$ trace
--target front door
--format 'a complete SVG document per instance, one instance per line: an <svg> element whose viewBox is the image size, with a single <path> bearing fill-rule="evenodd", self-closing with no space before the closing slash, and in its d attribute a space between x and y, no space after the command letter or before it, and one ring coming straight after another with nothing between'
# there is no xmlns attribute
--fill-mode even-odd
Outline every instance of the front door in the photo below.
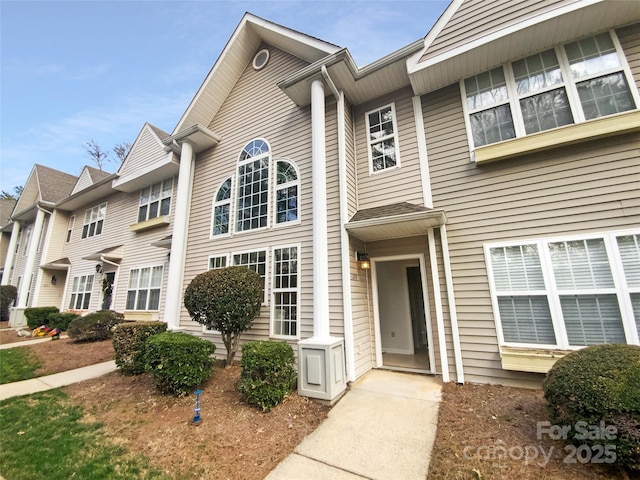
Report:
<svg viewBox="0 0 640 480"><path fill-rule="evenodd" d="M113 292L115 280L115 272L107 272L104 274L102 287L103 299L101 309L104 310L110 310L113 296Z"/></svg>
<svg viewBox="0 0 640 480"><path fill-rule="evenodd" d="M421 257L374 260L375 280L375 311L377 351L377 365L382 368L426 372L432 372L429 337L430 333L425 312L425 300L421 262Z"/></svg>

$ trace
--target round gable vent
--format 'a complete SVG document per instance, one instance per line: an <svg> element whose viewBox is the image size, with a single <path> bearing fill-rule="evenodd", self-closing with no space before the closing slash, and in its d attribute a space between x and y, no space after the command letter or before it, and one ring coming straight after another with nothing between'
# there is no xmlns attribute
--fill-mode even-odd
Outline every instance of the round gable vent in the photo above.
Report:
<svg viewBox="0 0 640 480"><path fill-rule="evenodd" d="M255 70L259 70L263 68L267 63L269 59L269 50L265 49L263 49L256 53L254 57L253 62L253 67Z"/></svg>

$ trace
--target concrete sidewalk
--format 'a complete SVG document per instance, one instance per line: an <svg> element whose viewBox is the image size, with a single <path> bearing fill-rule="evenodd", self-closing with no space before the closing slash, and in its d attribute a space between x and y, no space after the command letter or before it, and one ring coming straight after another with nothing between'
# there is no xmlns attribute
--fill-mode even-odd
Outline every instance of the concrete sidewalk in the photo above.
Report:
<svg viewBox="0 0 640 480"><path fill-rule="evenodd" d="M438 408L441 395L441 381L431 377L380 370L373 370L353 384L350 391L335 405L324 422L298 445L294 451L267 476L266 480L325 480L329 479L344 480L366 479L379 480L425 480L436 432Z"/></svg>
<svg viewBox="0 0 640 480"><path fill-rule="evenodd" d="M0 401L17 396L31 394L65 386L86 380L99 377L116 370L115 361L111 361L105 362L51 375L36 378L27 380L0 385Z"/></svg>

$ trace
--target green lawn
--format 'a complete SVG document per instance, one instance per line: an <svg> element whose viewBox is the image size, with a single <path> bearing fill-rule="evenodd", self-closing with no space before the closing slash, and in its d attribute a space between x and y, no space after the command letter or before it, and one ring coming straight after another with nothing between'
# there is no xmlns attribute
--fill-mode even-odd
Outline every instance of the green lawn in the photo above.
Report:
<svg viewBox="0 0 640 480"><path fill-rule="evenodd" d="M37 358L28 348L12 348L10 349L0 350L0 384L2 384L29 379L35 377L35 371L41 366Z"/></svg>
<svg viewBox="0 0 640 480"><path fill-rule="evenodd" d="M82 408L72 404L64 393L58 389L22 397L16 397L0 402L0 437L2 441L2 454L0 458L0 474L7 480L65 480L72 478L91 480L110 479L165 479L161 472L150 467L147 458L128 454L124 448L111 443L101 430L101 424L84 420Z"/></svg>

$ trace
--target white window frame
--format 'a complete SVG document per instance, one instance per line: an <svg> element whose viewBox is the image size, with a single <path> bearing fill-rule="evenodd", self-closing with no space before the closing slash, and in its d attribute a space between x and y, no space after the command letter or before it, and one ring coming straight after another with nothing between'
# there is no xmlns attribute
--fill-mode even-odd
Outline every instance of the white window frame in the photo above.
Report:
<svg viewBox="0 0 640 480"><path fill-rule="evenodd" d="M269 270L269 249L265 247L266 248L256 248L247 250L231 252L230 259L230 266L247 266L243 264L239 264L235 262L235 257L239 255L256 253L258 254L264 252L265 256L264 265L265 263L264 286L264 292L262 305L268 305L268 283L270 271Z"/></svg>
<svg viewBox="0 0 640 480"><path fill-rule="evenodd" d="M234 179L234 175L229 175L218 185L213 198L210 233L210 239L228 237L232 235L235 222L234 219L234 190L235 186ZM229 205L228 232L226 233L215 234L214 230L215 228L216 212L216 208L224 206L225 205ZM218 201L217 198L223 185L230 180L231 183L229 195L228 199Z"/></svg>
<svg viewBox="0 0 640 480"><path fill-rule="evenodd" d="M496 145L513 139L504 140L483 145L478 147L474 145L470 118L472 114L507 104L510 106L511 113L516 139L536 134L526 134L523 117L520 105L520 99L539 95L547 91L561 88L565 89L570 109L572 113L574 122L557 128L565 128L589 121L585 119L583 108L578 95L577 84L596 78L606 76L614 73L621 72L626 80L631 95L635 103L635 108L629 111L639 110L640 106L640 95L626 57L614 29L603 33L609 33L620 62L620 67L611 68L586 76L574 79L571 73L570 66L564 46L574 42L567 42L539 52L534 52L520 59L505 63L497 67L503 69L509 100L472 110L468 108L465 84L466 78L472 78L484 72L461 79L459 83L460 87L467 137L470 151L489 145ZM554 50L558 61L563 78L562 84L555 85L538 91L520 96L517 91L513 69L513 63L546 50ZM599 33L577 40L582 40L598 35ZM552 131L553 127L536 133ZM615 114L596 118L605 118ZM492 71L495 67L486 71Z"/></svg>
<svg viewBox="0 0 640 480"><path fill-rule="evenodd" d="M83 228L81 236L82 239L90 238L101 235L104 231L107 206L107 201L86 210L83 221ZM100 226L100 232L96 234L96 231L100 222L102 222ZM95 224L94 231L90 234L92 224ZM95 218L92 218L94 213L95 210ZM85 227L87 228L86 233L85 232Z"/></svg>
<svg viewBox="0 0 640 480"><path fill-rule="evenodd" d="M91 274L74 275L70 280L70 285L69 310L82 311L90 310L92 293L95 282L95 275ZM77 304L78 298L82 298L81 308L77 308L75 305ZM91 285L89 289L87 289L87 280L91 277ZM88 295L88 301L86 309L83 307L85 300ZM81 279L83 279L81 285ZM82 284L82 290L80 288ZM71 305L73 300L73 306Z"/></svg>
<svg viewBox="0 0 640 480"><path fill-rule="evenodd" d="M398 126L395 103L390 103L369 111L365 112L365 119L369 172L370 175L375 175L401 168L401 163L398 134ZM370 128L369 115L388 108L391 108L393 130L393 134L372 140L370 138ZM373 167L373 156L372 145L382 142L389 139L393 139L396 162L395 166L385 167L376 171Z"/></svg>
<svg viewBox="0 0 640 480"><path fill-rule="evenodd" d="M270 338L289 340L300 339L300 328L301 324L300 317L300 305L301 259L301 246L298 242L294 244L282 245L272 247L271 264L272 262L271 292L270 324ZM275 296L279 293L296 293L296 335L284 335L275 333L276 309L277 306ZM276 279L275 277L277 269L275 264L276 260L276 251L295 248L297 260L296 283L296 288L276 288Z"/></svg>
<svg viewBox="0 0 640 480"><path fill-rule="evenodd" d="M21 228L18 234L18 237L16 243L14 255L15 253L16 257L19 253L22 242L24 230L24 228ZM15 267L15 263L14 261L14 265Z"/></svg>
<svg viewBox="0 0 640 480"><path fill-rule="evenodd" d="M274 161L273 188L274 193L273 200L273 225L277 228L287 226L296 225L301 223L301 202L300 204L301 189L300 172L296 163L289 159L283 158ZM278 222L278 201L277 197L280 190L286 190L292 187L297 187L297 193L296 199L297 205L297 218L294 220L286 220L282 222ZM277 167L280 162L286 163L292 166L296 174L296 179L282 184L278 184L277 174L278 176Z"/></svg>
<svg viewBox="0 0 640 480"><path fill-rule="evenodd" d="M236 195L234 201L235 208L233 214L234 229L233 230L235 234L240 234L248 232L254 232L270 228L271 211L272 183L272 151L270 143L265 138L255 138L245 144L238 158L238 162L236 168L236 174L235 189ZM266 225L252 228L243 229L239 228L239 222L242 221L239 217L241 210L239 204L244 197L239 191L243 188L242 179L243 177L240 172L241 167L264 159L267 161L267 189L266 196L267 200L266 205L267 209L266 216ZM240 159L243 154L253 142L264 142L268 148L267 152L256 155L243 160Z"/></svg>
<svg viewBox="0 0 640 480"><path fill-rule="evenodd" d="M500 348L504 347L561 350L578 350L585 347L569 344L560 301L560 296L572 293L570 291L557 288L548 245L552 243L602 239L603 238L614 284L614 288L601 288L590 290L582 289L576 290L576 294L615 294L620 312L626 343L636 345L640 344L630 297L630 293L637 293L640 289L632 289L627 284L617 243L617 237L629 235L640 235L640 230L630 230L626 231L615 231L557 237L548 237L526 240L508 241L484 244L484 251L495 323ZM534 245L538 248L538 252L545 288L540 290L530 290L519 292L510 292L514 295L545 295L548 301L551 318L557 344L539 344L506 342L504 338L498 302L498 297L505 294L497 291L493 272L491 256L491 248L497 248L519 246L524 245Z"/></svg>
<svg viewBox="0 0 640 480"><path fill-rule="evenodd" d="M210 255L208 258L207 267L207 271L214 269L226 268L229 264L230 259L229 258L229 254L222 254L220 255ZM204 324L202 327L202 332L205 334L221 334L221 332L217 330L207 328ZM217 259L224 260L225 265L221 266L217 266L213 267L211 261Z"/></svg>
<svg viewBox="0 0 640 480"><path fill-rule="evenodd" d="M139 199L137 223L139 223L156 218L170 215L174 184L175 182L173 177L170 177L141 189ZM162 202L167 199L169 200L169 211L165 214L161 213ZM150 208L153 203L157 203L158 205L157 214L151 218L150 213ZM152 199L151 195L154 187L159 186L160 189L158 199ZM140 218L140 210L144 207L146 207L145 218L143 219ZM165 188L165 184L171 181L171 188L167 191ZM147 192L146 201L143 203L144 196L144 192Z"/></svg>
<svg viewBox="0 0 640 480"><path fill-rule="evenodd" d="M75 227L75 221L76 217L77 216L73 215L69 218L68 224L65 243L69 243L71 239L74 227Z"/></svg>
<svg viewBox="0 0 640 480"><path fill-rule="evenodd" d="M162 288L164 281L164 275L165 273L163 264L150 265L138 266L130 269L127 282L125 302L125 311L136 312L155 312L159 311L162 299ZM147 290L147 295L144 309L137 309L139 291ZM158 308L149 308L149 304L151 296L151 290L157 290L159 291L158 296ZM153 277L153 271L158 268L162 269L161 270L159 287L154 287L150 284ZM149 269L149 278L148 285L141 287L140 284L140 272L145 269ZM133 291L136 292L134 299L134 308L128 308L129 293ZM131 285L132 276L134 271L138 271L137 284L134 288Z"/></svg>

